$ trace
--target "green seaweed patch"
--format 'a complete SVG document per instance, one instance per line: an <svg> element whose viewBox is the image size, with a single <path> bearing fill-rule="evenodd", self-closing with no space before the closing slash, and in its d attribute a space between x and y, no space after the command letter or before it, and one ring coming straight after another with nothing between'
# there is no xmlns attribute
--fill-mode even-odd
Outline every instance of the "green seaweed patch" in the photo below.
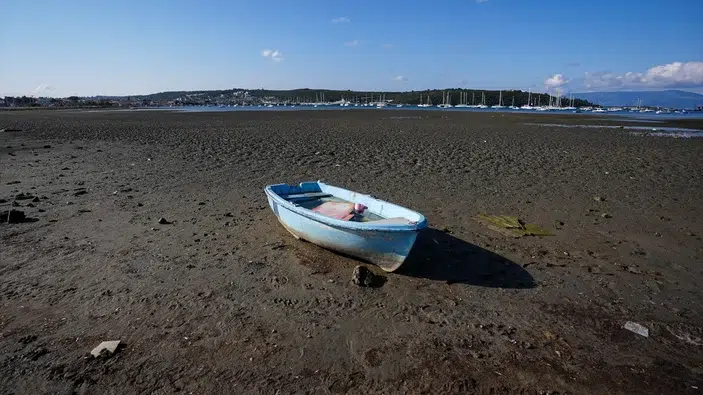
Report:
<svg viewBox="0 0 703 395"><path fill-rule="evenodd" d="M494 230L503 234L514 237L534 236L538 237L547 236L554 236L554 234L549 230L534 224L527 224L515 216L514 216L480 214L475 218L490 229Z"/></svg>

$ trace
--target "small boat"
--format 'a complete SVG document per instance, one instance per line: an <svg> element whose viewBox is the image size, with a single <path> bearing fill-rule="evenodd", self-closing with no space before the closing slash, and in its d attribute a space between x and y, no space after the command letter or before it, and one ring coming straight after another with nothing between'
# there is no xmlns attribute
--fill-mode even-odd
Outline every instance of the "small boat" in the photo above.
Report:
<svg viewBox="0 0 703 395"><path fill-rule="evenodd" d="M403 263L410 252L419 232L427 226L427 221L421 213L363 194L319 182L304 182L297 185L279 184L266 186L265 191L271 208L281 224L295 237L375 264L385 271L390 272L397 270Z"/></svg>

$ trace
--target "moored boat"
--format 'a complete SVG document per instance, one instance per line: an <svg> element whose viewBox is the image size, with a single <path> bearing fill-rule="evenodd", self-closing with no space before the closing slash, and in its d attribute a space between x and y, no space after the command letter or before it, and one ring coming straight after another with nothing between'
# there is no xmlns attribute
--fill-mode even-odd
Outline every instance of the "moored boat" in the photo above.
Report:
<svg viewBox="0 0 703 395"><path fill-rule="evenodd" d="M319 182L305 182L298 185L279 184L266 186L265 191L269 204L280 223L295 237L376 264L385 271L391 272L397 270L403 263L410 252L419 232L427 226L427 221L421 213L363 194L323 183Z"/></svg>

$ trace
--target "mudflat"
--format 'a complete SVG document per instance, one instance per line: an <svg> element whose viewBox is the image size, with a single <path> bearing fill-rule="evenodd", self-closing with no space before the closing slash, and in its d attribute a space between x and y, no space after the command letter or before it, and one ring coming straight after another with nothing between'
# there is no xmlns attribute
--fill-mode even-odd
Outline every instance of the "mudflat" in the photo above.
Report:
<svg viewBox="0 0 703 395"><path fill-rule="evenodd" d="M0 394L171 394L485 393L490 394L699 394L703 385L703 295L701 291L703 252L703 140L634 135L627 129L549 127L534 123L629 124L592 117L519 114L371 110L365 111L233 112L201 113L149 111L34 111L0 112L0 211L21 210L27 217L17 223L0 223ZM320 180L405 206L425 214L431 227L421 234L409 259L396 274L366 265L383 280L372 287L358 287L349 280L357 261L293 238L276 220L262 191L266 184ZM510 215L553 231L554 236L514 238L487 227L476 218L480 213ZM102 341L121 340L116 353L96 358L89 354ZM647 337L624 328L629 321L647 329Z"/></svg>

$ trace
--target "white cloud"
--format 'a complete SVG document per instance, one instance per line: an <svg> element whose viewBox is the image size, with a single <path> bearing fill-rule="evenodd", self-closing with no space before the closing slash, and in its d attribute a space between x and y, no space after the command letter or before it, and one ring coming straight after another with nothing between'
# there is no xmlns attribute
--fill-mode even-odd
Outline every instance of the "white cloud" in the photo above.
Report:
<svg viewBox="0 0 703 395"><path fill-rule="evenodd" d="M29 96L33 96L38 97L47 95L56 90L55 88L49 85L45 84L40 84L33 90L29 93Z"/></svg>
<svg viewBox="0 0 703 395"><path fill-rule="evenodd" d="M401 75L398 75L393 78L394 81L407 81L407 78Z"/></svg>
<svg viewBox="0 0 703 395"><path fill-rule="evenodd" d="M360 44L359 40L351 40L353 41L346 42L345 41L344 46L351 47L355 47L359 45Z"/></svg>
<svg viewBox="0 0 703 395"><path fill-rule="evenodd" d="M556 89L556 88L560 88L567 84L569 81L565 78L563 74L556 74L551 77L545 80L544 83L547 88Z"/></svg>
<svg viewBox="0 0 703 395"><path fill-rule="evenodd" d="M668 64L653 67L644 72L628 72L620 74L607 72L599 72L585 73L584 78L584 87L589 90L596 89L651 89L674 88L692 88L703 87L703 62L675 62Z"/></svg>
<svg viewBox="0 0 703 395"><path fill-rule="evenodd" d="M331 19L331 22L334 23L349 23L352 21L347 17L337 17L339 18L335 18Z"/></svg>
<svg viewBox="0 0 703 395"><path fill-rule="evenodd" d="M261 51L261 55L264 57L268 57L274 61L279 62L283 60L283 57L281 52L277 50L265 49Z"/></svg>

